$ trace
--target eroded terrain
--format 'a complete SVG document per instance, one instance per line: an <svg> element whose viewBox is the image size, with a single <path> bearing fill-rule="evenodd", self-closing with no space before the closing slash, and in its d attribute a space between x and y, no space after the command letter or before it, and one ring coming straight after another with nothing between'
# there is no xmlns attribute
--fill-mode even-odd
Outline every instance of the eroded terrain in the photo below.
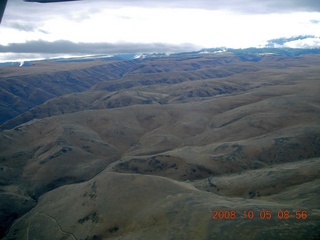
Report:
<svg viewBox="0 0 320 240"><path fill-rule="evenodd" d="M12 68L1 68L0 86L1 90L2 122L0 136L0 208L1 236L5 239L227 239L316 239L320 237L320 171L320 112L319 55L282 56L278 55L240 56L228 53L198 55L192 54L172 57L139 59L128 61L94 61L86 63L53 63L54 69L50 69L50 64L39 63L16 71ZM213 219L212 210L237 212L235 219ZM252 210L256 216L251 220L243 213ZM263 215L268 209L272 215L269 219L262 219ZM286 210L288 219L281 214Z"/></svg>

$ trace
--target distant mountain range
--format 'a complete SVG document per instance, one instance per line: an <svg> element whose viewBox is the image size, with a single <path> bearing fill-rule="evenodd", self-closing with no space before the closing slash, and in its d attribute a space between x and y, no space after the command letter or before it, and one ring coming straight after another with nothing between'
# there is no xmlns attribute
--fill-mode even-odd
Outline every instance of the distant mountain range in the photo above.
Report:
<svg viewBox="0 0 320 240"><path fill-rule="evenodd" d="M317 37L306 34L305 36L299 36L288 38L281 38L269 40L266 47L260 48L247 48L243 49L221 48L206 48L195 51L190 52L168 53L121 53L112 55L106 54L80 56L70 57L53 58L38 60L40 59L35 60L15 61L0 62L0 66L29 66L33 62L45 61L56 62L87 62L99 59L103 61L126 60L130 60L142 58L176 57L185 55L194 54L216 54L229 52L238 55L256 55L259 59L259 56L267 54L274 54L290 56L298 56L304 54L320 54L320 48L294 48L284 47L286 43L294 41L308 39Z"/></svg>

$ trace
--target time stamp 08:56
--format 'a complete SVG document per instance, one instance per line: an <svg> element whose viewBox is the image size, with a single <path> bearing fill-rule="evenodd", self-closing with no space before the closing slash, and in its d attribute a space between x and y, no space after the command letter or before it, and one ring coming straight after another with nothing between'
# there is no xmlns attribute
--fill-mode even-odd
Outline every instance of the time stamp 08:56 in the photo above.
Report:
<svg viewBox="0 0 320 240"><path fill-rule="evenodd" d="M270 210L261 210L257 211L249 210L238 211L234 210L213 210L212 213L212 219L215 220L232 220L240 218L247 219L251 220L257 218L263 220L270 220L276 218L274 219L284 220L291 219L304 220L308 218L308 214L307 210L289 210L285 209L283 210L279 210L275 212Z"/></svg>

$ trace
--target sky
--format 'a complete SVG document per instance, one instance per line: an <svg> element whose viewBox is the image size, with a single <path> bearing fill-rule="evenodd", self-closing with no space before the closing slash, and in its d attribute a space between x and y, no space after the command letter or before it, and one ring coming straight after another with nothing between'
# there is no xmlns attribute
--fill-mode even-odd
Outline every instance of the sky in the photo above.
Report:
<svg viewBox="0 0 320 240"><path fill-rule="evenodd" d="M264 47L273 39L287 39L274 47L311 48L320 48L320 0L171 0L87 0L46 4L25 2L21 0L9 0L0 28L0 61L23 59L99 54L158 52L178 52L220 47L231 48Z"/></svg>

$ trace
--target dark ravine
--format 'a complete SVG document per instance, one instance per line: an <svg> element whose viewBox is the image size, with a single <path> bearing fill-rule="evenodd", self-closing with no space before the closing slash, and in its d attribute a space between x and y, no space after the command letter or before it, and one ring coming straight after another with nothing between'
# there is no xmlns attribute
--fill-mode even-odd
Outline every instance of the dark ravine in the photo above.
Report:
<svg viewBox="0 0 320 240"><path fill-rule="evenodd" d="M91 66L87 67L81 66L81 69L74 69L74 66L70 64L71 70L59 70L59 66L50 73L41 72L37 74L32 73L34 67L36 72L38 68L36 64L36 66L25 67L25 74L13 75L1 77L0 82L0 107L1 105L0 123L7 121L41 104L50 99L70 93L81 92L86 90L100 82L109 80L119 78L126 73L127 69L135 65L135 61L120 61L122 62L108 63L97 62L97 66Z"/></svg>

